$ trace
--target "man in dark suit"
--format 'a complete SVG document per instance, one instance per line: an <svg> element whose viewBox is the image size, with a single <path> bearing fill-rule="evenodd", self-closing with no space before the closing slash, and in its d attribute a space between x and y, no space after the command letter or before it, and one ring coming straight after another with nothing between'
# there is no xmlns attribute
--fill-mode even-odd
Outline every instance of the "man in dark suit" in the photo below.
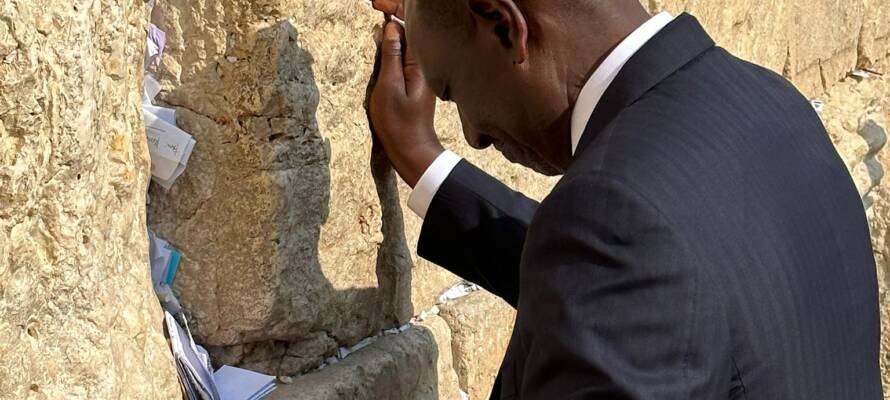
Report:
<svg viewBox="0 0 890 400"><path fill-rule="evenodd" d="M375 0L377 9L407 17L407 41L396 23L385 26L381 74L372 95L370 113L374 130L399 174L414 190L408 205L424 219L418 254L503 297L518 310L514 332L492 397L507 399L881 399L876 271L863 206L848 173L811 105L783 77L732 56L715 44L692 15L650 17L635 0ZM542 204L529 200L442 147L432 127L435 96L457 103L468 142L479 149L492 144L508 158L547 174L564 175Z"/></svg>

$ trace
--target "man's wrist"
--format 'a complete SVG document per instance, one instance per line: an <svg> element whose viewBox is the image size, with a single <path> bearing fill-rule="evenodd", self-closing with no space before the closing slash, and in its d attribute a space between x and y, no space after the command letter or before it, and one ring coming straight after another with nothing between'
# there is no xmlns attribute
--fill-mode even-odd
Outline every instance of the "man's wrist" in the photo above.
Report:
<svg viewBox="0 0 890 400"><path fill-rule="evenodd" d="M424 172L413 189L408 199L408 207L417 214L420 218L425 219L428 210L439 189L462 159L457 155L445 149Z"/></svg>
<svg viewBox="0 0 890 400"><path fill-rule="evenodd" d="M426 146L420 146L408 152L398 161L393 160L396 170L405 182L413 189L421 177L430 166L445 150L441 144L437 143L432 143Z"/></svg>

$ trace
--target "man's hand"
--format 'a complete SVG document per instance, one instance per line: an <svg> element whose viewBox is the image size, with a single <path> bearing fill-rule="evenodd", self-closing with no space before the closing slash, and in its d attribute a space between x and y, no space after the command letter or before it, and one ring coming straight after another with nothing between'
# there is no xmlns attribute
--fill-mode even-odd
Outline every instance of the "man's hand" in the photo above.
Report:
<svg viewBox="0 0 890 400"><path fill-rule="evenodd" d="M376 9L386 14L394 15L399 18L404 20L404 11L403 4L401 0L372 0L372 6Z"/></svg>
<svg viewBox="0 0 890 400"><path fill-rule="evenodd" d="M427 86L421 71L405 44L403 28L396 23L388 22L384 29L379 76L371 95L369 110L372 128L397 172L407 184L413 188L424 172L444 150L436 135L433 125L435 110L435 96ZM383 0L376 0L374 5L387 3Z"/></svg>

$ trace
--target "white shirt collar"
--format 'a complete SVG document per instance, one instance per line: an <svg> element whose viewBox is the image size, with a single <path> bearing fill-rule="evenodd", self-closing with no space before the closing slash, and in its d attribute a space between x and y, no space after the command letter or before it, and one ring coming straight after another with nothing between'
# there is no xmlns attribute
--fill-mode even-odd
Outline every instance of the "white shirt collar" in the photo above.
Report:
<svg viewBox="0 0 890 400"><path fill-rule="evenodd" d="M675 18L667 12L661 12L650 19L635 30L620 43L597 68L582 89L572 113L571 124L571 136L572 154L574 154L591 115L605 92L627 61L644 45Z"/></svg>

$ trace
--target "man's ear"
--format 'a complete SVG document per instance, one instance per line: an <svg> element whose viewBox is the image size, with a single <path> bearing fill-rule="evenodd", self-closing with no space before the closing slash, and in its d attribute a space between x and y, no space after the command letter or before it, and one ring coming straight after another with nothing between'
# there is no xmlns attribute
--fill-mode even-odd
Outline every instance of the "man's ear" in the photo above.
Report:
<svg viewBox="0 0 890 400"><path fill-rule="evenodd" d="M495 35L504 47L512 52L515 64L523 64L528 58L528 28L526 20L520 9L513 0L467 0L469 7L483 34L488 33Z"/></svg>

